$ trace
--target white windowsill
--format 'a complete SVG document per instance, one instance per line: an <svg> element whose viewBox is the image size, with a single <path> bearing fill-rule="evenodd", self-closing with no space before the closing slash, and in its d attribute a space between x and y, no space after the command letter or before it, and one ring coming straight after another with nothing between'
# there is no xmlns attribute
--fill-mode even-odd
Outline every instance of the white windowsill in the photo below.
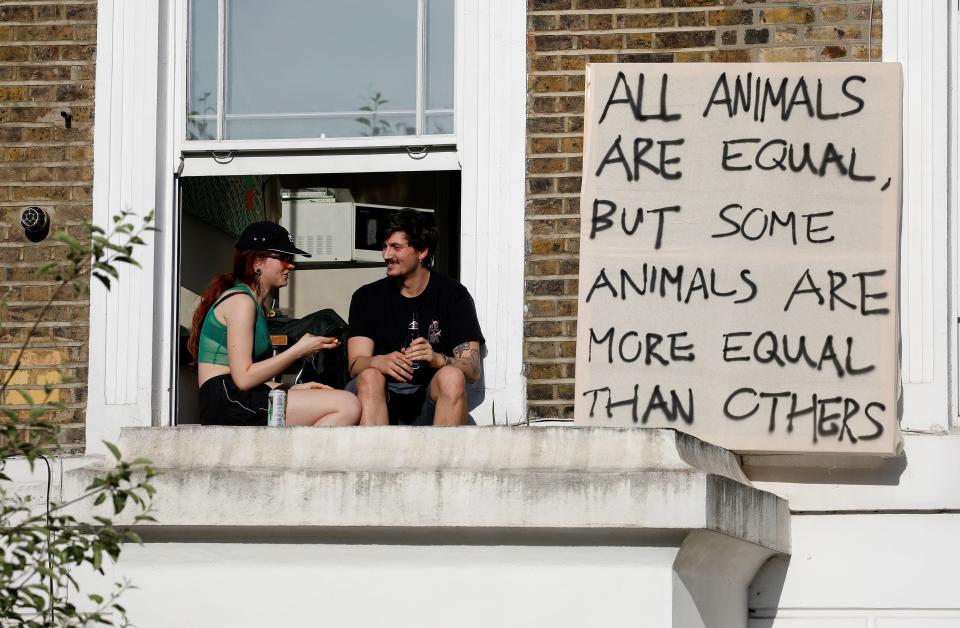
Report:
<svg viewBox="0 0 960 628"><path fill-rule="evenodd" d="M789 553L789 512L786 500L753 488L742 474L733 453L671 430L635 430L592 428L542 428L534 430L500 427L460 428L242 428L186 427L178 428L125 428L119 445L126 457L148 457L162 473L155 481L154 515L163 529L190 527L356 529L370 528L575 531L605 533L616 530L653 537L672 531L708 530L776 552ZM64 497L78 494L102 468L102 462L64 473Z"/></svg>

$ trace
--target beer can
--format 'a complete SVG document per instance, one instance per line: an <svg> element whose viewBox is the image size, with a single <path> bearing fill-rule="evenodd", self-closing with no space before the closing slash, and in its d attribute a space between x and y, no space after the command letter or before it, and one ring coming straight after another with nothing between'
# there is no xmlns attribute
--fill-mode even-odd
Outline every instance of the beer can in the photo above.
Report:
<svg viewBox="0 0 960 628"><path fill-rule="evenodd" d="M268 418L267 425L270 427L281 427L285 426L285 415L287 400L287 391L279 389L272 389L268 395Z"/></svg>

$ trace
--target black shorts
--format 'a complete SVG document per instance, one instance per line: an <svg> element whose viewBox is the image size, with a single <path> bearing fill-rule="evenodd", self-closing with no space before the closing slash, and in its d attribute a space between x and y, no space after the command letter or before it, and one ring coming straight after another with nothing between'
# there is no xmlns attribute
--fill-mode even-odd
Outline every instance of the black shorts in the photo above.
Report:
<svg viewBox="0 0 960 628"><path fill-rule="evenodd" d="M267 426L268 393L272 390L265 383L246 391L239 390L233 382L231 375L227 374L210 378L199 388L200 423L204 425L249 426Z"/></svg>
<svg viewBox="0 0 960 628"><path fill-rule="evenodd" d="M431 380L422 385L399 382L388 382L386 386L387 406L390 425L401 425L428 426L432 425L437 403L429 395ZM357 393L355 377L347 383L344 389L355 394Z"/></svg>

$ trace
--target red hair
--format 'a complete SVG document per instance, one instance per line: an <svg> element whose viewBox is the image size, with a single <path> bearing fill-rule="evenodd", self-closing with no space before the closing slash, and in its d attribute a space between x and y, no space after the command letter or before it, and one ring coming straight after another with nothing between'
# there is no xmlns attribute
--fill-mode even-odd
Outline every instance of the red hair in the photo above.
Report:
<svg viewBox="0 0 960 628"><path fill-rule="evenodd" d="M193 363L197 363L199 346L199 338L202 326L209 310L221 295L226 291L239 283L248 285L255 284L259 280L254 270L255 261L266 256L263 251L236 251L233 261L233 269L231 273L221 274L214 277L202 295L192 318L192 328L188 343L188 349L193 357Z"/></svg>

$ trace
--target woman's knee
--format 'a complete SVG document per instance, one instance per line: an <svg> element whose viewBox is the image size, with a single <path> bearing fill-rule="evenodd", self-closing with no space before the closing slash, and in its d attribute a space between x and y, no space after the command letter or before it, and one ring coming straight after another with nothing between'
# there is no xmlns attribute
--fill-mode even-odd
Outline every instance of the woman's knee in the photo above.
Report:
<svg viewBox="0 0 960 628"><path fill-rule="evenodd" d="M340 390L324 391L324 405L326 409L314 425L343 426L356 425L359 421L362 406L356 396L349 392Z"/></svg>
<svg viewBox="0 0 960 628"><path fill-rule="evenodd" d="M362 408L359 399L352 393L345 391L336 391L339 393L337 401L342 413L354 424L358 422L360 417Z"/></svg>

